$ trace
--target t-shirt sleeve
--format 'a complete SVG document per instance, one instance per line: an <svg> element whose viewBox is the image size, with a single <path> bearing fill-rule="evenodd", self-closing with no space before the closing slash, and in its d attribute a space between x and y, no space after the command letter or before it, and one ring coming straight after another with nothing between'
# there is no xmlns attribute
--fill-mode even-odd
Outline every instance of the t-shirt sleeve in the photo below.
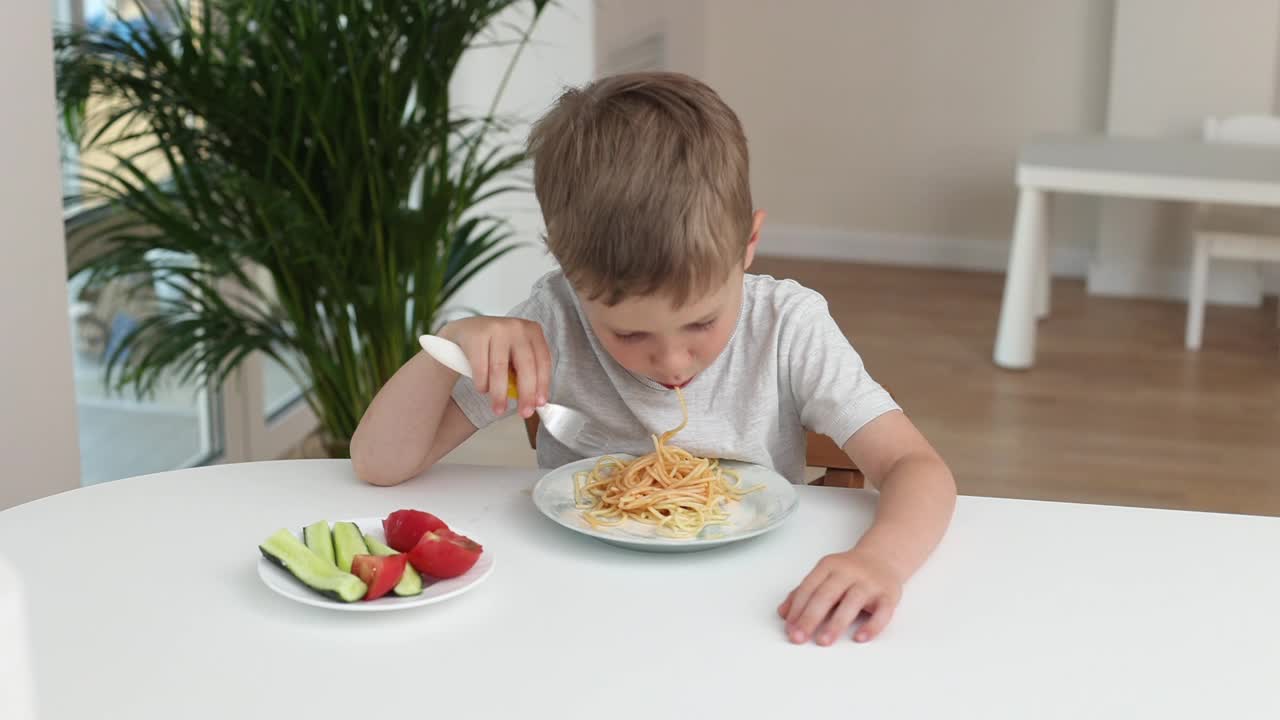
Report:
<svg viewBox="0 0 1280 720"><path fill-rule="evenodd" d="M780 338L792 392L804 427L828 436L842 447L862 426L885 413L901 409L888 392L870 376L862 360L830 315L826 301L815 293L797 305L789 315Z"/></svg>
<svg viewBox="0 0 1280 720"><path fill-rule="evenodd" d="M501 414L494 414L488 394L478 392L470 378L460 377L454 387L452 397L464 414L478 430L483 428L512 412L509 410ZM536 284L529 298L519 304L507 313L507 317L516 317L534 321L541 325L546 336L550 339L549 324L551 320L549 305L544 296L545 292L544 280Z"/></svg>

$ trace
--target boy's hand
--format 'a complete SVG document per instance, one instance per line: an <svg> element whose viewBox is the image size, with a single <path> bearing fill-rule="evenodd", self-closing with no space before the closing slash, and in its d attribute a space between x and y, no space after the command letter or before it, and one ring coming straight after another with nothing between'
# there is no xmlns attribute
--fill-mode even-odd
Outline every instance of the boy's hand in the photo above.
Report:
<svg viewBox="0 0 1280 720"><path fill-rule="evenodd" d="M522 418L530 417L536 408L547 403L552 365L550 353L541 326L535 322L518 318L500 317L471 317L449 323L439 331L439 335L456 343L462 348L472 367L474 385L479 392L489 394L495 414L502 414L508 406L508 373L515 370L518 394L518 410Z"/></svg>
<svg viewBox="0 0 1280 720"><path fill-rule="evenodd" d="M872 615L853 637L856 642L865 642L875 638L888 623L899 601L904 581L898 572L880 558L857 548L849 551L824 557L778 609L778 613L786 622L786 633L794 643L803 643L816 636L819 645L830 645L845 634L864 609Z"/></svg>

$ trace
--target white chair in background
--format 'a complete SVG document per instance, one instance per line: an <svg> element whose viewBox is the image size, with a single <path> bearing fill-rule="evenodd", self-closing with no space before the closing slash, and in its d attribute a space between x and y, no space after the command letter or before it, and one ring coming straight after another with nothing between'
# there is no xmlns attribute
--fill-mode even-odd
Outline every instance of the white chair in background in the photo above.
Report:
<svg viewBox="0 0 1280 720"><path fill-rule="evenodd" d="M0 718L7 720L35 720L31 662L28 641L26 614L18 573L0 556Z"/></svg>
<svg viewBox="0 0 1280 720"><path fill-rule="evenodd" d="M1204 318L1210 259L1219 258L1256 262L1267 261L1280 262L1280 213L1270 210L1225 206L1207 206L1198 209L1193 229L1193 254L1185 342L1187 349L1198 350L1202 343ZM1280 146L1280 117L1265 115L1240 115L1220 118L1207 118L1203 135L1206 142ZM1276 321L1280 325L1280 312Z"/></svg>

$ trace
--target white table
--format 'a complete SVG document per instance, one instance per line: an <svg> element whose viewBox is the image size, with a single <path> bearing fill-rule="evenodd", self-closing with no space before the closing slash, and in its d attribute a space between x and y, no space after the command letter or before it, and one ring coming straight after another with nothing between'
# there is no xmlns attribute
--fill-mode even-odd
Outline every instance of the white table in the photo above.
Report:
<svg viewBox="0 0 1280 720"><path fill-rule="evenodd" d="M1191 140L1130 138L1108 136L1047 138L1031 142L1020 150L1016 179L1019 192L1014 231L994 353L996 365L1021 370L1035 365L1036 319L1048 316L1050 305L1048 214L1047 193L1056 192L1157 200L1280 207L1280 150L1240 145L1210 144Z"/></svg>
<svg viewBox="0 0 1280 720"><path fill-rule="evenodd" d="M27 614L21 579L4 557L0 555L0 718L7 720L35 720L33 690L30 675L30 650L27 639Z"/></svg>
<svg viewBox="0 0 1280 720"><path fill-rule="evenodd" d="M120 481L63 494L0 513L0 541L19 569L30 597L39 718L46 720L286 718L828 718L1134 718L1280 717L1280 519L962 497L952 530L937 553L910 585L894 621L881 638L868 645L794 646L786 642L774 607L820 555L850 546L872 516L875 495L865 491L802 487L800 510L783 528L753 541L694 555L658 555L617 549L566 531L538 514L528 494L538 472L463 466L443 467L398 488L375 488L358 483L345 461L293 461L212 467ZM310 520L379 515L406 505L429 509L481 537L498 562L493 576L473 592L439 605L385 614L344 613L299 605L272 593L258 581L256 544L278 527L299 528Z"/></svg>

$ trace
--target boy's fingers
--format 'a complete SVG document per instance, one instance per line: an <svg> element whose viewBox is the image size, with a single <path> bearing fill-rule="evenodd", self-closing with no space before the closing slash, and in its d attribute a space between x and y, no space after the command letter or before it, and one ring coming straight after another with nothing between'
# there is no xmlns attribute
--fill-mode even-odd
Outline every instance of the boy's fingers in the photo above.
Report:
<svg viewBox="0 0 1280 720"><path fill-rule="evenodd" d="M867 642L877 637L890 621L897 605L888 597L882 597L876 606L869 620L855 633L854 638L855 642Z"/></svg>
<svg viewBox="0 0 1280 720"><path fill-rule="evenodd" d="M552 360L546 340L540 326L535 326L534 333L533 349L537 365L537 390L535 402L538 407L548 402L552 369Z"/></svg>
<svg viewBox="0 0 1280 720"><path fill-rule="evenodd" d="M791 635L793 642L805 642L812 637L817 628L828 616L832 609L847 589L847 585L834 576L829 576L827 580L813 593L794 625Z"/></svg>
<svg viewBox="0 0 1280 720"><path fill-rule="evenodd" d="M489 376L487 371L489 354L489 342L486 340L473 350L468 359L472 368L472 383L478 393L487 394Z"/></svg>
<svg viewBox="0 0 1280 720"><path fill-rule="evenodd" d="M522 343L512 349L512 363L515 369L519 411L522 418L531 415L536 404L537 378L538 371L533 349L526 343Z"/></svg>
<svg viewBox="0 0 1280 720"><path fill-rule="evenodd" d="M780 617L786 619L789 613L792 602L795 592L792 591L778 608L777 611Z"/></svg>
<svg viewBox="0 0 1280 720"><path fill-rule="evenodd" d="M790 607L785 619L790 627L798 622L801 613L808 603L809 599L827 577L829 573L821 568L815 568L790 595Z"/></svg>
<svg viewBox="0 0 1280 720"><path fill-rule="evenodd" d="M845 634L871 599L871 593L856 584L846 592L835 611L822 629L818 637L819 645L830 645Z"/></svg>
<svg viewBox="0 0 1280 720"><path fill-rule="evenodd" d="M488 373L488 388L487 393L491 399L493 411L497 414L501 414L507 408L507 396L508 376L510 369L510 347L506 338L496 334L490 339Z"/></svg>

